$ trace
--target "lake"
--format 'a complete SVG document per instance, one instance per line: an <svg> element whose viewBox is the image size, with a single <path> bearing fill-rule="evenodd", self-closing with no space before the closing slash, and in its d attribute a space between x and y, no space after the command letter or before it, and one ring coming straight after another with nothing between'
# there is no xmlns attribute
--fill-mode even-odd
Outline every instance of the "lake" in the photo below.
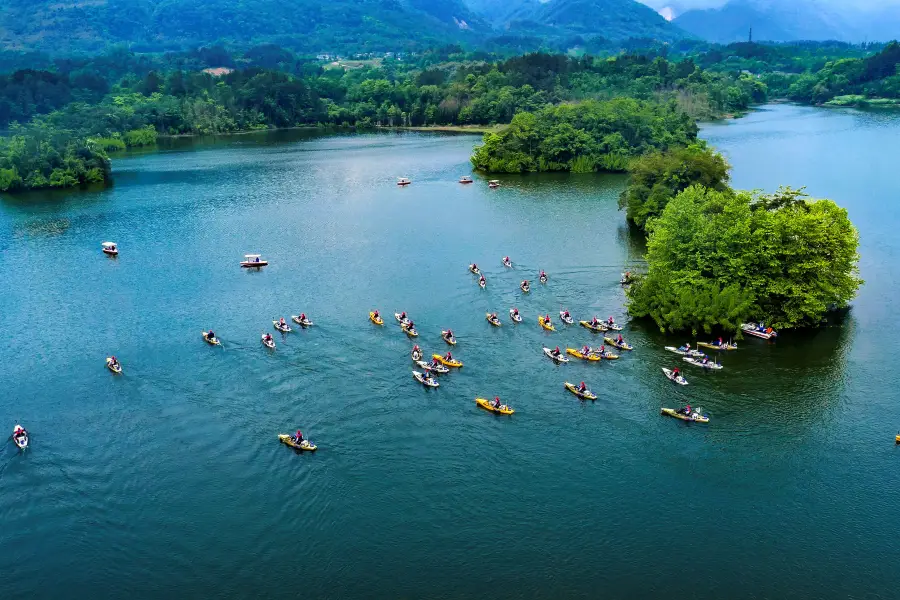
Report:
<svg viewBox="0 0 900 600"><path fill-rule="evenodd" d="M115 185L103 191L41 195L0 200L0 246L3 258L0 420L10 431L17 420L31 430L31 446L23 456L8 442L0 454L0 572L24 597L109 597L431 598L720 597L893 598L900 585L897 492L898 377L889 360L898 349L900 187L893 150L900 128L898 114L771 105L740 119L703 127L702 135L729 158L736 187L772 190L785 183L845 206L860 232L864 288L839 326L785 334L776 344L746 339L718 373L687 372L691 386L675 389L659 370L679 361L661 347L690 341L686 336L663 336L648 323L629 323L623 333L637 348L617 361L555 365L542 355L541 346L577 347L603 341L578 326L543 332L537 314L626 319L619 273L640 264L643 248L615 207L623 176L507 176L499 189L455 183L469 168L472 136L408 133L322 136L298 131L172 142L160 151L115 159ZM414 319L425 351L447 352L439 331L451 327L460 340L452 353L466 364L428 391L411 379L410 342L390 315L404 309ZM701 403L713 420L705 427L660 417L659 408ZM284 336L273 331L271 319L303 311L316 325ZM299 427L320 449L298 456L275 437ZM516 414L500 418L476 407L473 398L497 396L512 404ZM563 389L563 381L586 382L601 398L584 404ZM243 255L257 251L272 264L259 272L239 269ZM523 296L517 284L542 269L551 279ZM119 357L125 372L117 377L103 367L109 354ZM486 272L486 291L465 268L474 261ZM213 327L224 346L208 347L198 335ZM121 245L117 260L99 253L106 239ZM266 351L258 339L267 330L276 335L276 351ZM380 329L366 319L375 307L388 318ZM489 327L484 312L498 311L504 326ZM506 312L517 306L526 320L514 327ZM414 180L407 189L394 185L400 175Z"/></svg>

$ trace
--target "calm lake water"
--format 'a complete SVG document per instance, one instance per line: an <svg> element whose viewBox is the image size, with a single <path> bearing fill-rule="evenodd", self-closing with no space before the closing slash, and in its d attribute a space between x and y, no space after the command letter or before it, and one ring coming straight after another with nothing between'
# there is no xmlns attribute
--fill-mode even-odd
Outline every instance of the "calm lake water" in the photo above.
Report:
<svg viewBox="0 0 900 600"><path fill-rule="evenodd" d="M541 346L600 343L580 326L545 334L536 324L537 313L626 318L618 279L623 268L640 264L642 243L632 238L615 203L624 178L615 176L508 176L499 190L457 184L476 138L422 134L316 136L297 132L178 142L167 150L115 160L115 185L104 191L0 201L2 376L0 423L9 430L18 419L32 432L32 447L22 456L8 442L0 456L0 573L26 597L139 597L485 598L668 597L674 598L895 597L900 583L898 487L898 376L890 360L900 349L896 301L900 288L900 188L894 151L900 124L897 114L771 106L738 121L705 127L702 135L729 157L737 187L771 189L786 183L845 205L860 231L864 288L842 326L787 335L774 344L748 339L717 374L689 373L690 387L674 389L659 370L679 363L661 347L689 339L662 336L647 324L630 323L624 333L638 348L614 363L554 365L541 355ZM392 320L377 329L366 318L371 308L411 313L425 350L447 351L438 331L450 326L460 339L453 353L467 364L427 392L411 378L410 343ZM273 318L305 311L317 324L277 339L274 353L258 343ZM713 422L694 427L659 415L659 407L700 402ZM320 447L316 454L296 455L275 437L299 427ZM499 419L475 406L474 396L502 396L517 412ZM583 404L562 388L566 381L585 381L602 397ZM544 268L551 280L523 298L516 284ZM261 252L272 265L258 273L237 268L247 252ZM487 272L487 291L481 291L465 266L475 260ZM98 252L105 239L120 243L121 257L110 260ZM125 373L115 377L103 367L106 355L118 355ZM198 333L212 326L225 347L206 346ZM491 328L483 318L486 310L501 313L503 328ZM526 321L514 327L506 315L518 305ZM393 184L399 175L415 181L405 190ZM505 271L499 259L508 253L517 267Z"/></svg>

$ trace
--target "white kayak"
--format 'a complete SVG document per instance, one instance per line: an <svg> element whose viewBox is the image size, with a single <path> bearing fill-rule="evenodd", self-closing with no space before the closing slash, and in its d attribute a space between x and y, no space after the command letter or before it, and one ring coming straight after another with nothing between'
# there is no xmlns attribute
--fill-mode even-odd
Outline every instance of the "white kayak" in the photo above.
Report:
<svg viewBox="0 0 900 600"><path fill-rule="evenodd" d="M275 329L283 333L287 333L292 331L292 328L286 322L283 326L279 323L281 322L277 320L273 320L273 325Z"/></svg>
<svg viewBox="0 0 900 600"><path fill-rule="evenodd" d="M479 280L479 285L482 289L486 289L486 280Z"/></svg>
<svg viewBox="0 0 900 600"><path fill-rule="evenodd" d="M427 376L422 373L417 371L412 372L414 378L421 383L427 387L439 387L439 383L432 378Z"/></svg>
<svg viewBox="0 0 900 600"><path fill-rule="evenodd" d="M570 360L562 354L556 356L551 349L544 347L543 351L546 356L551 359L558 363L566 363Z"/></svg>
<svg viewBox="0 0 900 600"><path fill-rule="evenodd" d="M503 260L503 265L508 268L512 268L513 267L512 262L507 260Z"/></svg>
<svg viewBox="0 0 900 600"><path fill-rule="evenodd" d="M706 354L696 349L686 350L683 348L678 348L670 346L666 346L664 349L671 352L678 354L682 356L688 356L696 358L702 358Z"/></svg>
<svg viewBox="0 0 900 600"><path fill-rule="evenodd" d="M307 318L302 320L299 316L292 315L290 319L303 327L308 327L313 325L313 322Z"/></svg>
<svg viewBox="0 0 900 600"><path fill-rule="evenodd" d="M608 330L618 331L622 331L623 327L615 323L611 324L609 322L605 322L604 325Z"/></svg>
<svg viewBox="0 0 900 600"><path fill-rule="evenodd" d="M27 448L29 441L28 435L26 430L20 425L16 424L13 431L12 437L14 442L19 449L24 450Z"/></svg>
<svg viewBox="0 0 900 600"><path fill-rule="evenodd" d="M708 362L704 364L701 359L696 358L688 356L684 356L683 360L688 363L695 366L710 370L720 370L724 368L723 365L716 362Z"/></svg>
<svg viewBox="0 0 900 600"><path fill-rule="evenodd" d="M402 325L409 322L409 319L407 315L407 317L403 317L402 318L401 313L394 313L395 319Z"/></svg>
<svg viewBox="0 0 900 600"><path fill-rule="evenodd" d="M274 339L267 339L266 334L262 334L261 339L262 344L266 346L267 348L271 349L275 349L275 343Z"/></svg>
<svg viewBox="0 0 900 600"><path fill-rule="evenodd" d="M567 324L574 324L574 319L570 316L566 316L566 315L565 311L560 311L559 314L561 321Z"/></svg>
<svg viewBox="0 0 900 600"><path fill-rule="evenodd" d="M411 353L411 357L413 361L418 361L422 359L422 355L421 351L418 351L414 349Z"/></svg>
<svg viewBox="0 0 900 600"><path fill-rule="evenodd" d="M661 368L666 378L680 385L688 385L688 383L684 377L679 374L678 376L674 376L672 370L665 368Z"/></svg>
<svg viewBox="0 0 900 600"><path fill-rule="evenodd" d="M423 371L436 373L440 374L444 374L449 373L450 369L439 363L437 365L433 365L425 361L419 360L415 364L424 370Z"/></svg>
<svg viewBox="0 0 900 600"><path fill-rule="evenodd" d="M521 314L517 313L512 309L510 309L509 314L510 314L510 318L515 322L522 322L523 320Z"/></svg>

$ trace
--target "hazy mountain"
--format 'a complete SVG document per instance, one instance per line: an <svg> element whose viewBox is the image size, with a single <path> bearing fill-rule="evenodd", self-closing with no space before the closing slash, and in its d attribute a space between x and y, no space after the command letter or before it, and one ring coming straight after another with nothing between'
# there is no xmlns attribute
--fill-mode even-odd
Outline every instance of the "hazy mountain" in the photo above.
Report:
<svg viewBox="0 0 900 600"><path fill-rule="evenodd" d="M673 22L686 31L707 40L724 43L747 40L751 26L754 40L788 41L795 40L838 40L851 42L870 41L886 41L900 36L900 10L894 2L874 2L859 4L852 2L835 2L828 0L731 0L721 7L689 10L677 16Z"/></svg>
<svg viewBox="0 0 900 600"><path fill-rule="evenodd" d="M57 51L84 50L99 51L109 44L125 44L156 48L227 41L245 42L274 40L312 51L326 51L347 48L397 50L413 46L445 44L467 40L490 31L489 25L458 0L239 0L41 0L0 0L0 48Z"/></svg>

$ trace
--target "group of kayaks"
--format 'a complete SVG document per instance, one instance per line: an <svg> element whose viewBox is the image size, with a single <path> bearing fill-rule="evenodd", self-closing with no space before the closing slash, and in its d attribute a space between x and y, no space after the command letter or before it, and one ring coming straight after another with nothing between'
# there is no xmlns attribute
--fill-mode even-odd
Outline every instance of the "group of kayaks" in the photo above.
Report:
<svg viewBox="0 0 900 600"><path fill-rule="evenodd" d="M478 263L473 263L468 266L469 272L478 276L478 284L482 289L486 289L487 281L484 274L477 264ZM526 280L523 280L520 284L520 288L523 293L529 293L531 289L530 283ZM508 256L502 258L502 263L504 267L510 269L514 268L512 262ZM542 270L541 270L538 277L541 284L546 284L548 280L547 274Z"/></svg>

